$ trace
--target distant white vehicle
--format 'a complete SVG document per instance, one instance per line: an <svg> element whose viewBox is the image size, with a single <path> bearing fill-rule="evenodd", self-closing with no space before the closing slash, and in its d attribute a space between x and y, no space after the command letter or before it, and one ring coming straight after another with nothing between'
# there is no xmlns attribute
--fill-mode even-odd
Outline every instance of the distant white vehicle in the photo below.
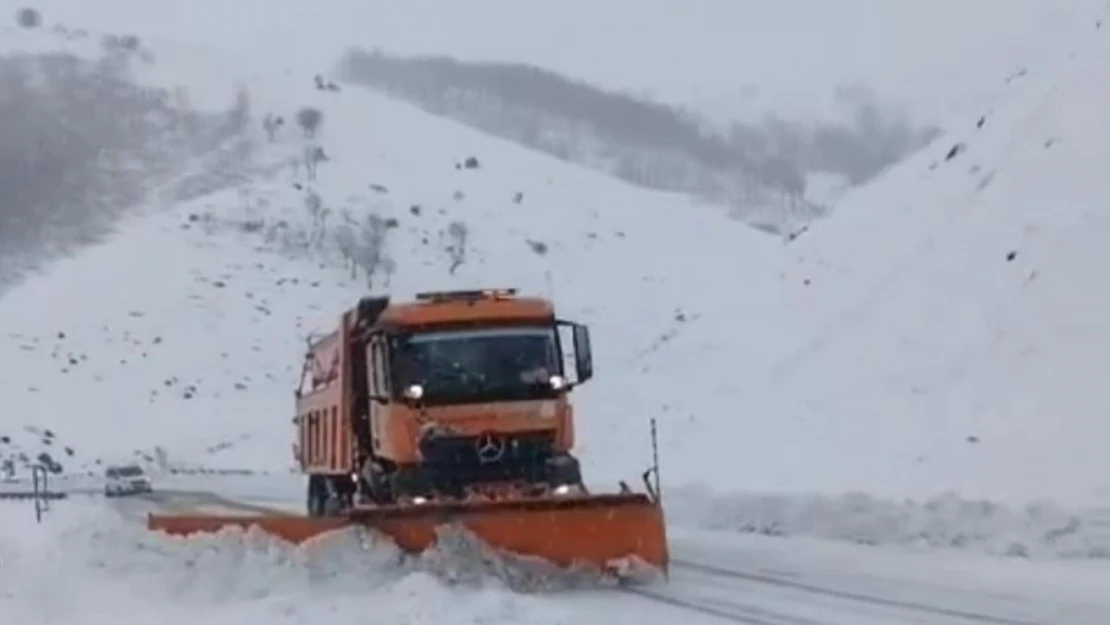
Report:
<svg viewBox="0 0 1110 625"><path fill-rule="evenodd" d="M139 465L132 464L126 465L115 465L107 467L105 471L105 482L104 493L106 497L113 497L153 492L152 485L150 478Z"/></svg>

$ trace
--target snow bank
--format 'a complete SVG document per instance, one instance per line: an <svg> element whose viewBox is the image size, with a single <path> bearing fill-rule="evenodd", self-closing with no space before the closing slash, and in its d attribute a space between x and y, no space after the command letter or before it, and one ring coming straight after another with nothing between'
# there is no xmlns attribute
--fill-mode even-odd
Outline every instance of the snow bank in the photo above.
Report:
<svg viewBox="0 0 1110 625"><path fill-rule="evenodd" d="M297 548L256 531L229 530L217 535L175 539L151 533L123 518L108 504L75 499L56 506L42 525L32 523L28 505L0 504L0 606L0 621L13 623L55 620L88 624L129 622L138 615L179 613L174 622L234 623L246 617L296 621L312 610L368 615L383 622L421 623L442 620L495 623L506 622L556 622L564 616L544 599L508 590L546 590L595 585L597 578L582 572L566 575L534 563L500 559L467 537L447 536L443 548L416 558L402 556L393 546L358 530L335 532Z"/></svg>
<svg viewBox="0 0 1110 625"><path fill-rule="evenodd" d="M952 493L918 501L885 499L861 493L841 495L717 494L704 487L670 490L666 500L669 521L677 526L786 537L801 536L879 546L939 547L1026 558L1110 558L1110 511L1068 509L1049 502L1035 502L1020 508L983 500L969 500Z"/></svg>

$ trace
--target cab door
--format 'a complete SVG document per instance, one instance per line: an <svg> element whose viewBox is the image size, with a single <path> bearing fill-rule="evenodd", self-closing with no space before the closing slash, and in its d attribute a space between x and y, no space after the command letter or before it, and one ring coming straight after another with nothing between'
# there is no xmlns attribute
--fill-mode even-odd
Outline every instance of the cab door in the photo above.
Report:
<svg viewBox="0 0 1110 625"><path fill-rule="evenodd" d="M373 451L376 455L381 452L385 433L384 422L388 415L390 391L388 371L387 344L384 335L379 332L371 335L367 343L367 384L369 399L369 417Z"/></svg>

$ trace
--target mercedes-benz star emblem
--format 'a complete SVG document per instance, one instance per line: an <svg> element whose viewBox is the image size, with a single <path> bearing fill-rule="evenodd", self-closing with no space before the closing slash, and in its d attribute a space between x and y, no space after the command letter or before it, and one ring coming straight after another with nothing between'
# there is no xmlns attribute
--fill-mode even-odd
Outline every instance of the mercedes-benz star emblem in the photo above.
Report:
<svg viewBox="0 0 1110 625"><path fill-rule="evenodd" d="M505 453L506 449L506 440L502 437L497 437L492 434L486 434L477 439L475 445L477 455L480 462L486 464L499 461Z"/></svg>

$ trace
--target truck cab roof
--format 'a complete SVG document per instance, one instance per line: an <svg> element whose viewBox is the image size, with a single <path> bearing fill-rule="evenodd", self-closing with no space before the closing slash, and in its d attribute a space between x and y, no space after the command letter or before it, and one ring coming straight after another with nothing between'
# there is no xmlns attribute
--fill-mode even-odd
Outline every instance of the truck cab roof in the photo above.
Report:
<svg viewBox="0 0 1110 625"><path fill-rule="evenodd" d="M506 323L551 323L555 316L553 303L543 298L516 296L516 289L489 289L478 291L459 291L418 293L414 301L393 303L383 308L376 323L401 329L415 329L423 327L481 322Z"/></svg>

